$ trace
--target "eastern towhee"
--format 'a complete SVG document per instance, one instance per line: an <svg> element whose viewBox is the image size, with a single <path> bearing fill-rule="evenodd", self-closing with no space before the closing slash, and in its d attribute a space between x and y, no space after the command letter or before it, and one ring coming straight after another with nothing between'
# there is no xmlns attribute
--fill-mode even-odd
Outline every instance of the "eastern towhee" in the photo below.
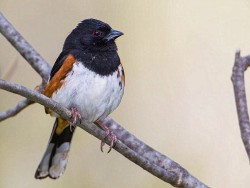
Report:
<svg viewBox="0 0 250 188"><path fill-rule="evenodd" d="M63 49L56 61L53 67L50 75L50 79L44 91L44 95L52 99L67 108L71 110L74 121L73 124L62 118L57 114L49 109L44 110L56 118L47 148L35 174L35 178L40 179L48 177L55 179L59 178L63 173L66 167L69 153L71 140L74 132L75 126L81 120L94 123L101 127L111 138L110 150L116 142L116 137L101 121L110 114L119 104L124 93L125 77L122 65L117 52L117 47L114 40L124 33L113 29L107 24L101 21L94 19L87 19L79 23L77 27L69 34L64 43ZM101 142L101 149L105 143Z"/></svg>

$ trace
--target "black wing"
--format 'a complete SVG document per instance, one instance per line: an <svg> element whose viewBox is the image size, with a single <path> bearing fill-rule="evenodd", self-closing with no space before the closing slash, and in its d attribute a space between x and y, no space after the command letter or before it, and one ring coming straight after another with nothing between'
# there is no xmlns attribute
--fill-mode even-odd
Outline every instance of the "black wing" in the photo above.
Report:
<svg viewBox="0 0 250 188"><path fill-rule="evenodd" d="M68 52L62 51L58 57L52 68L50 75L50 81L52 78L61 67L63 63L68 55Z"/></svg>

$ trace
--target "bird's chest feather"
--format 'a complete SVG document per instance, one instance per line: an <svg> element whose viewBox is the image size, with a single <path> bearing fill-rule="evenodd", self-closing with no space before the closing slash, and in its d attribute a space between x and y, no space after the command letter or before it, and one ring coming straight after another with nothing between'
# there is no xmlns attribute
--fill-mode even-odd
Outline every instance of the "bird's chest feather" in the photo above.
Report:
<svg viewBox="0 0 250 188"><path fill-rule="evenodd" d="M56 101L64 106L68 108L75 107L77 108L83 118L87 121L93 122L99 119L105 118L107 116L118 106L121 100L124 90L124 84L122 79L120 75L123 74L121 64L118 68L118 70L106 76L102 76L92 71L85 67L82 63L76 62L73 66L72 70L68 73L66 77L63 81L62 87L56 92L52 95L52 99Z"/></svg>

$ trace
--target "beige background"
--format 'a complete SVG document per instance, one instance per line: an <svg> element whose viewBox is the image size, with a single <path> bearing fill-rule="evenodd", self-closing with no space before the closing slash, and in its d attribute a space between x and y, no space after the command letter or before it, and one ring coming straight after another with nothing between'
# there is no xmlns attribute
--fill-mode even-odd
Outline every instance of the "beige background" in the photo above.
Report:
<svg viewBox="0 0 250 188"><path fill-rule="evenodd" d="M109 23L112 27L126 33L117 42L120 54L126 74L126 83L125 94L120 106L111 116L139 138L176 161L191 172L195 176L212 187L243 188L249 187L250 181L250 166L240 136L231 81L230 77L236 49L240 48L245 55L250 53L250 0L221 0L199 1L195 0L119 1L112 0L108 1L86 0L71 1L61 0L45 0L41 1L29 0L0 0L0 9L4 14L19 31L44 58L52 65L60 52L65 38L78 22L86 18L97 18ZM74 138L68 166L64 175L58 181L46 180L40 181L33 178L35 170L41 158L48 140L54 119L44 114L44 108L36 103L15 117L0 123L0 187L8 188L17 187L23 188L62 187L89 187L93 188L106 187L134 188L171 187L132 163L113 150L110 154L99 152L99 141L79 128ZM0 73L3 77L11 65L16 62L16 68L9 80L33 88L40 83L40 78L25 61L1 35L0 37ZM0 111L4 111L22 98L0 90Z"/></svg>

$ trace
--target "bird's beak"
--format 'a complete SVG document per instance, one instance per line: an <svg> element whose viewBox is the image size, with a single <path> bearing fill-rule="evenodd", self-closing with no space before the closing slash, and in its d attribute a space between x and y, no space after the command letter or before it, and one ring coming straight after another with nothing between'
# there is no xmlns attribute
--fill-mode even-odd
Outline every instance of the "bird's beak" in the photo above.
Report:
<svg viewBox="0 0 250 188"><path fill-rule="evenodd" d="M119 37L125 33L119 32L121 31L114 30L112 29L108 35L104 37L104 40L107 42L115 39Z"/></svg>

